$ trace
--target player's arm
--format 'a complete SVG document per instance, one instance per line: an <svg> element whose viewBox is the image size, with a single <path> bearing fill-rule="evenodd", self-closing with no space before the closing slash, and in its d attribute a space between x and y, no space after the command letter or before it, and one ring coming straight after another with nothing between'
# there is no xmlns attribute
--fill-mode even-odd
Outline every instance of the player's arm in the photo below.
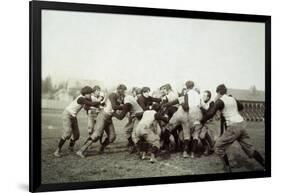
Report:
<svg viewBox="0 0 281 193"><path fill-rule="evenodd" d="M161 120L165 122L166 123L170 122L169 121L169 118L165 116L161 115L162 114L158 112L158 114L157 112L154 116L155 120Z"/></svg>
<svg viewBox="0 0 281 193"><path fill-rule="evenodd" d="M139 112L135 114L135 117L139 120L141 120L144 112Z"/></svg>
<svg viewBox="0 0 281 193"><path fill-rule="evenodd" d="M206 114L212 107L213 109L214 104L213 100L209 105L209 108L207 109L203 106L200 107L200 109L202 113L202 114Z"/></svg>
<svg viewBox="0 0 281 193"><path fill-rule="evenodd" d="M120 104L119 106L117 100L118 96L114 93L112 93L109 95L109 99L111 103L113 111L114 110L123 110L123 108Z"/></svg>
<svg viewBox="0 0 281 193"><path fill-rule="evenodd" d="M242 111L244 108L241 102L235 99L237 104L238 110L238 111Z"/></svg>
<svg viewBox="0 0 281 193"><path fill-rule="evenodd" d="M94 102L90 100L83 97L79 97L77 101L78 104L83 105L91 106L98 107L100 104L100 102Z"/></svg>
<svg viewBox="0 0 281 193"><path fill-rule="evenodd" d="M216 114L216 112L220 110L220 111L224 108L224 104L222 100L218 99L214 104L205 114L203 117L204 118L200 121L203 123L207 122L210 119Z"/></svg>
<svg viewBox="0 0 281 193"><path fill-rule="evenodd" d="M226 128L226 122L224 117L221 113L220 118L220 137L224 132L224 131Z"/></svg>
<svg viewBox="0 0 281 193"><path fill-rule="evenodd" d="M207 113L208 111L209 110L202 107L200 107L200 109L203 115Z"/></svg>
<svg viewBox="0 0 281 193"><path fill-rule="evenodd" d="M130 110L132 106L131 104L127 103L123 105L121 113L119 113L113 112L113 116L117 118L118 120L122 120Z"/></svg>
<svg viewBox="0 0 281 193"><path fill-rule="evenodd" d="M149 100L152 102L161 103L162 100L159 98L151 97L150 95Z"/></svg>
<svg viewBox="0 0 281 193"><path fill-rule="evenodd" d="M146 106L145 102L145 98L142 96L138 98L137 101L140 106L141 106L144 111L147 110L149 110L149 106Z"/></svg>
<svg viewBox="0 0 281 193"><path fill-rule="evenodd" d="M184 101L181 105L183 109L183 110L188 111L189 109L189 105L188 100L189 102L188 95L189 94L185 94L184 97Z"/></svg>
<svg viewBox="0 0 281 193"><path fill-rule="evenodd" d="M177 99L175 100L174 100L170 102L163 103L162 107L169 107L174 105L179 104L179 100Z"/></svg>

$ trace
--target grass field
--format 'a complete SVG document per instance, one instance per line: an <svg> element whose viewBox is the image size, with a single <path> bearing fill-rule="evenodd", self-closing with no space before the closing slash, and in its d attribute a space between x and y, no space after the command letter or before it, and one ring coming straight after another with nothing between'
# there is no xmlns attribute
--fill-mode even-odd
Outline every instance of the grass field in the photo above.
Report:
<svg viewBox="0 0 281 193"><path fill-rule="evenodd" d="M88 157L83 159L68 151L66 143L62 151L64 157L56 158L52 155L57 146L58 141L62 133L62 128L61 111L55 110L48 110L46 109L42 111L42 184L53 183L91 181L117 179L122 179L148 177L186 175L198 174L217 173L223 172L221 163L218 157L214 154L207 157L203 156L193 159L186 159L182 158L180 153L174 153L170 155L161 155L157 158L157 162L153 164L149 163L148 160L140 160L137 154L129 154L126 148L126 143L123 127L127 120L120 121L114 120L114 123L117 135L117 139L113 144L109 145L104 154L98 154L99 143L95 144L88 153ZM238 143L234 143L228 150L231 165L233 168L233 172L244 171L263 170L255 161L248 158L241 149ZM264 122L248 122L248 131L251 137L252 142L259 151L264 155ZM78 119L81 136L75 147L75 151L80 147L87 137L87 117L83 110L78 117ZM215 129L216 127L210 129Z"/></svg>

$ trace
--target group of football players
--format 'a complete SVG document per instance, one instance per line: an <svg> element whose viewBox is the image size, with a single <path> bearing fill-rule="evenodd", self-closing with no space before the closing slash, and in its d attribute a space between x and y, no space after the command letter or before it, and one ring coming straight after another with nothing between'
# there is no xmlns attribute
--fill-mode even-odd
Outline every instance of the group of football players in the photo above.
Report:
<svg viewBox="0 0 281 193"><path fill-rule="evenodd" d="M99 153L103 153L106 147L116 139L116 135L112 117L121 120L126 119L126 125L123 129L128 141L127 147L130 153L138 153L141 159L148 158L151 163L157 162L157 156L161 153L182 152L182 158L192 158L199 157L201 154L208 155L215 153L221 158L225 171L232 172L226 150L233 142L237 141L248 156L254 159L265 168L265 163L264 159L258 151L252 146L246 127L246 123L238 111L243 110L243 105L232 96L228 95L226 86L223 84L217 86L216 95L212 101L211 91L207 90L202 92L196 87L193 81L186 81L185 86L181 93L174 92L170 84L165 84L159 88L161 94L153 93L152 95L149 87L144 87L140 88L134 87L130 90L130 94L126 92L127 88L124 84L120 84L115 91L105 96L101 91L99 86L90 87L86 86L81 89L81 94L70 103L65 109L62 116L64 130L54 154L57 157L61 157L61 150L66 140L69 140L69 150L74 152L74 146L80 135L77 118L77 114L83 109L85 109L88 117L88 136L82 147L75 153L80 157L84 158L89 147L94 143L100 141ZM215 140L210 131L213 123L212 119L217 113L219 112L221 120L220 132Z"/></svg>

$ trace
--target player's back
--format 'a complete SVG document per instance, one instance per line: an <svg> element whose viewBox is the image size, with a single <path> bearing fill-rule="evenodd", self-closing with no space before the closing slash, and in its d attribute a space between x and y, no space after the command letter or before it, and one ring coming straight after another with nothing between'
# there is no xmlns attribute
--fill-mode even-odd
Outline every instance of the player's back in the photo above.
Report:
<svg viewBox="0 0 281 193"><path fill-rule="evenodd" d="M132 107L131 112L133 115L139 112L142 112L143 110L139 104L138 103L136 99L135 97L134 99L134 97L130 95L126 95L124 99L124 104L128 103L131 104Z"/></svg>
<svg viewBox="0 0 281 193"><path fill-rule="evenodd" d="M223 101L224 105L224 107L222 111L223 115L225 118L227 125L230 125L232 123L238 123L243 121L244 120L242 116L240 114L238 110L237 102L236 102L235 98L232 97L227 95L224 95L219 99Z"/></svg>

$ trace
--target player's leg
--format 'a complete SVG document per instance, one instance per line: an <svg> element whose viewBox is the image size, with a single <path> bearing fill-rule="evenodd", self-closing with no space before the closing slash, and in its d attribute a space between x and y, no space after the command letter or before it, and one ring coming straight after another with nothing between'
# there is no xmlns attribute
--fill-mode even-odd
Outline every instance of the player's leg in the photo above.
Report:
<svg viewBox="0 0 281 193"><path fill-rule="evenodd" d="M134 118L132 118L130 117L128 122L125 126L124 128L126 137L127 141L128 139L127 147L129 148L135 145L134 144L134 143L132 139L132 133L134 125Z"/></svg>
<svg viewBox="0 0 281 193"><path fill-rule="evenodd" d="M227 172L231 172L231 167L229 163L228 157L226 153L226 149L240 136L240 132L234 127L232 126L228 126L227 130L218 138L214 146L215 152L220 158L222 162L224 167L222 168Z"/></svg>
<svg viewBox="0 0 281 193"><path fill-rule="evenodd" d="M80 137L80 133L78 123L78 121L76 117L73 117L71 122L72 126L72 135L70 139L69 148L69 149L72 153L74 151L74 147L75 143Z"/></svg>
<svg viewBox="0 0 281 193"><path fill-rule="evenodd" d="M209 146L209 153L213 153L214 151L214 140L210 133L209 132L208 128L206 134L205 138Z"/></svg>
<svg viewBox="0 0 281 193"><path fill-rule="evenodd" d="M206 129L206 131L203 127L203 132L202 136L200 133L200 138L202 143L205 148L204 154L207 155L209 155L213 153L214 151L214 141L209 132L208 128L205 126L204 126Z"/></svg>
<svg viewBox="0 0 281 193"><path fill-rule="evenodd" d="M180 127L181 129L181 124L185 118L186 112L183 111L182 108L178 108L176 112L174 113L169 121L169 122L164 128L162 132L162 136L161 138L164 142L164 147L165 149L169 149L170 140L170 136L173 135L173 138L176 143L178 143L179 140L178 131ZM177 144L177 145L178 146L180 144Z"/></svg>
<svg viewBox="0 0 281 193"><path fill-rule="evenodd" d="M139 122L139 119L135 118L133 120L133 125L132 130L130 136L131 134L131 138L133 146L131 146L130 151L130 153L134 153L137 152L137 147L135 142L134 141L135 131L137 126Z"/></svg>
<svg viewBox="0 0 281 193"><path fill-rule="evenodd" d="M58 146L54 153L54 156L57 157L61 157L61 150L66 140L67 140L71 137L72 133L72 129L71 127L72 125L71 120L71 116L66 113L63 113L62 117L63 127L63 133L59 141Z"/></svg>
<svg viewBox="0 0 281 193"><path fill-rule="evenodd" d="M93 133L95 123L97 116L95 112L91 110L89 110L88 117L88 133L90 137Z"/></svg>
<svg viewBox="0 0 281 193"><path fill-rule="evenodd" d="M179 128L181 128L180 124L179 126L178 126L173 130L171 134L172 134L169 139L169 148L170 146L169 150L175 151L175 152L179 150L179 137L178 132Z"/></svg>
<svg viewBox="0 0 281 193"><path fill-rule="evenodd" d="M88 137L84 144L76 153L79 156L83 158L85 157L84 153L85 153L91 144L99 140L101 137L104 131L105 123L106 119L105 118L105 114L102 112L101 111L98 115L94 129L94 131L92 135Z"/></svg>
<svg viewBox="0 0 281 193"><path fill-rule="evenodd" d="M199 139L200 141L199 136L199 135L201 131L202 125L197 123L198 124L194 125L192 136L192 140L193 138L192 143L191 158L194 158L195 156L195 151L196 153L198 149Z"/></svg>
<svg viewBox="0 0 281 193"><path fill-rule="evenodd" d="M101 145L100 150L99 148L99 153L103 153L105 148L107 148L105 147L109 145L109 144L114 142L116 138L116 135L114 126L111 119L110 122L106 121L109 123L106 123L104 130L107 135L106 139L104 141Z"/></svg>
<svg viewBox="0 0 281 193"><path fill-rule="evenodd" d="M199 135L201 131L202 127L202 123L201 125L200 121L202 118L202 113L200 109L196 107L189 109L188 118L189 119L191 123L193 128L192 135L192 144L191 157L193 158L195 155L195 151L196 153L198 149L199 139Z"/></svg>
<svg viewBox="0 0 281 193"><path fill-rule="evenodd" d="M145 140L150 146L149 151L151 155L150 162L152 163L156 162L156 155L158 152L160 148L160 136L156 133L150 130L144 135Z"/></svg>
<svg viewBox="0 0 281 193"><path fill-rule="evenodd" d="M203 125L200 132L199 137L201 142L203 146L204 152L203 154L205 155L209 155L210 146L206 138L207 132L207 126L205 125Z"/></svg>
<svg viewBox="0 0 281 193"><path fill-rule="evenodd" d="M191 131L190 133L191 129L190 126L191 126L188 120L184 121L181 125L182 125L183 137L183 156L184 158L188 158L189 156L190 151L191 135Z"/></svg>
<svg viewBox="0 0 281 193"><path fill-rule="evenodd" d="M253 146L250 141L250 138L247 131L243 128L241 128L241 134L239 138L238 137L238 141L244 151L248 156L248 157L253 158L263 167L265 167L265 163L264 159L261 155Z"/></svg>
<svg viewBox="0 0 281 193"><path fill-rule="evenodd" d="M145 135L147 135L147 132L146 125L141 123L137 125L134 130L135 132L133 134L133 140L136 145L137 149L140 153L141 158L143 161L146 157L146 154L149 150L149 145L146 139L145 140Z"/></svg>

